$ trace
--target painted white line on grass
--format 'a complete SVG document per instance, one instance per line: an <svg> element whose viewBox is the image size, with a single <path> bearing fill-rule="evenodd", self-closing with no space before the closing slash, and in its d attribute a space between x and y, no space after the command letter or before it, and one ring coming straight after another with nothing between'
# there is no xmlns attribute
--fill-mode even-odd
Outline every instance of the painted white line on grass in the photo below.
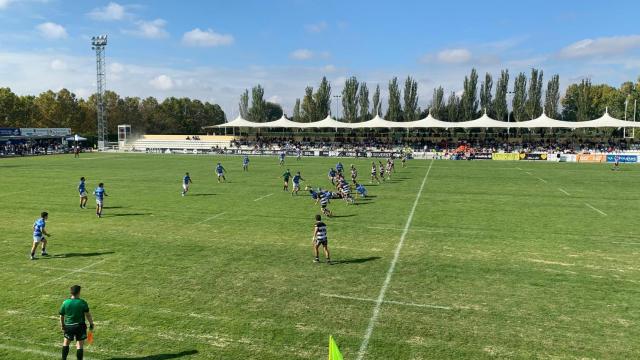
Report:
<svg viewBox="0 0 640 360"><path fill-rule="evenodd" d="M272 193L265 195L253 200L254 202L257 201L261 200L274 194Z"/></svg>
<svg viewBox="0 0 640 360"><path fill-rule="evenodd" d="M75 272L94 274L98 275L113 276L119 276L119 274L112 273L108 272L95 271L89 270L81 270ZM69 269L65 268L54 267L46 266L37 266L35 267L41 269L54 270L65 271L69 271Z"/></svg>
<svg viewBox="0 0 640 360"><path fill-rule="evenodd" d="M532 175L532 173L527 171L525 173L529 175Z"/></svg>
<svg viewBox="0 0 640 360"><path fill-rule="evenodd" d="M89 268L93 267L102 263L106 261L106 259L103 259L103 260L93 263L85 267L71 271L66 274L56 278L39 284L37 287L41 287L52 282L56 281L69 276L70 275L76 273L81 272Z"/></svg>
<svg viewBox="0 0 640 360"><path fill-rule="evenodd" d="M362 360L364 357L375 326L380 313L381 306L384 301L385 296L397 263L402 248L416 209L425 185L431 170L434 160L432 159L416 196L399 241L396 247L393 258L391 262L384 281L380 289L380 291L375 303L374 309L360 347L358 353L357 360Z"/></svg>
<svg viewBox="0 0 640 360"><path fill-rule="evenodd" d="M29 191L31 190L21 190L23 191L12 192L10 193L0 194L0 197L9 196L17 194L24 193Z"/></svg>
<svg viewBox="0 0 640 360"><path fill-rule="evenodd" d="M640 242L611 242L614 244L618 244L635 245L640 245Z"/></svg>
<svg viewBox="0 0 640 360"><path fill-rule="evenodd" d="M33 354L50 358L60 358L60 353L56 352L56 353L35 349L3 344L0 343L0 349L3 349L11 351ZM90 357L85 356L82 358L89 360L95 359Z"/></svg>
<svg viewBox="0 0 640 360"><path fill-rule="evenodd" d="M414 228L409 230L410 231L419 232L423 232L440 233L445 232L445 230L439 229L422 229ZM404 231L404 229L402 228L388 227L381 227L369 226L366 228L373 229L387 230L400 231Z"/></svg>
<svg viewBox="0 0 640 360"><path fill-rule="evenodd" d="M522 171L523 169L519 167L516 167L516 169Z"/></svg>
<svg viewBox="0 0 640 360"><path fill-rule="evenodd" d="M406 306L429 308L448 310L452 309L451 307L445 306L426 304L421 304L404 302L388 300L384 300L384 303ZM347 296L333 294L329 294L321 293L320 295L322 296L334 298L362 301L371 302L376 302L376 299L363 298Z"/></svg>
<svg viewBox="0 0 640 360"><path fill-rule="evenodd" d="M557 189L565 194L565 195L570 196L571 196L571 194L564 190L565 189L559 188Z"/></svg>
<svg viewBox="0 0 640 360"><path fill-rule="evenodd" d="M591 205L589 203L585 203L586 206L599 213L604 216L607 216L607 214Z"/></svg>
<svg viewBox="0 0 640 360"><path fill-rule="evenodd" d="M537 177L537 179L545 183L547 183L547 181L539 177Z"/></svg>
<svg viewBox="0 0 640 360"><path fill-rule="evenodd" d="M201 224L213 219L214 219L226 213L224 212L217 214L206 219L196 223L193 225Z"/></svg>

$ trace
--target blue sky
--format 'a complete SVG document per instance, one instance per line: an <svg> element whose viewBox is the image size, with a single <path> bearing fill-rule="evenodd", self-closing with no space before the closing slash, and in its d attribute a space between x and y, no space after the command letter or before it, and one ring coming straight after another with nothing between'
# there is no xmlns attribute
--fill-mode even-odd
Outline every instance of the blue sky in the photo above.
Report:
<svg viewBox="0 0 640 360"><path fill-rule="evenodd" d="M339 92L346 76L354 75L374 88L377 83L384 89L391 76L403 78L410 74L420 82L420 106L427 107L434 87L442 85L449 91L460 92L464 75L473 67L496 76L502 68L508 68L512 74L538 66L544 70L547 79L554 73L560 74L563 86L585 77L617 86L623 81L636 79L640 74L640 31L637 25L640 1L538 1L534 2L502 1L321 1L299 0L267 1L134 1L0 0L0 86L7 86L22 94L66 87L85 98L95 87L95 65L89 42L92 35L109 34L107 87L123 95L167 97L187 96L220 103L231 118L237 114L237 100L242 90L259 83L265 87L267 99L281 103L289 115L296 97L302 97L305 85L316 85L324 74L331 80L335 93Z"/></svg>

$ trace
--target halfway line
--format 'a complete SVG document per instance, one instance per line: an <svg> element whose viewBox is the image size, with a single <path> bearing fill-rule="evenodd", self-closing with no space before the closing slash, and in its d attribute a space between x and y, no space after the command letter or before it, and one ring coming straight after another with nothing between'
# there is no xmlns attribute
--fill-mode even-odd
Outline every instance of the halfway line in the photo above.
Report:
<svg viewBox="0 0 640 360"><path fill-rule="evenodd" d="M206 219L196 223L193 225L201 224L213 219L214 219L226 213L224 212L217 214Z"/></svg>
<svg viewBox="0 0 640 360"><path fill-rule="evenodd" d="M254 202L257 201L261 200L274 194L272 193L265 195L254 200L253 200Z"/></svg>
<svg viewBox="0 0 640 360"><path fill-rule="evenodd" d="M381 306L384 301L385 295L389 285L404 242L413 218L416 209L425 185L434 161L433 159L432 159L419 189L404 227L404 229L394 253L394 256L391 262L379 294L376 300L372 315L371 317L362 342L358 352L357 360L361 360L364 358L368 345L379 315Z"/></svg>
<svg viewBox="0 0 640 360"><path fill-rule="evenodd" d="M56 278L39 284L37 287L40 287L55 281L59 280L68 276L75 273L82 272L82 271L102 263L106 261L106 259L103 259L103 260L93 263L85 267L78 269L72 271L66 274Z"/></svg>
<svg viewBox="0 0 640 360"><path fill-rule="evenodd" d="M591 205L589 203L585 203L586 206L590 208L604 216L607 216L607 214Z"/></svg>

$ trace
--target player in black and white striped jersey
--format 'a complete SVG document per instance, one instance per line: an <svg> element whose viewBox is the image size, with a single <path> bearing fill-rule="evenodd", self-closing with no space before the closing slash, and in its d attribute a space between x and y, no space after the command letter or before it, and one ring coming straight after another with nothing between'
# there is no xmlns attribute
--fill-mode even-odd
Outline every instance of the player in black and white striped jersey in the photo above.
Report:
<svg viewBox="0 0 640 360"><path fill-rule="evenodd" d="M319 248L322 244L327 264L331 264L330 253L328 247L327 231L327 227L325 223L321 219L321 215L315 215L316 222L314 226L313 238L312 238L314 253L314 263L319 263Z"/></svg>

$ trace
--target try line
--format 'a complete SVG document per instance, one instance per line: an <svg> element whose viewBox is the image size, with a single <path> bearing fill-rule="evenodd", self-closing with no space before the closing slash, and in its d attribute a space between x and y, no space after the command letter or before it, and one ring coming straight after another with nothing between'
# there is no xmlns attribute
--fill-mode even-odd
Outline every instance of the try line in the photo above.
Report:
<svg viewBox="0 0 640 360"><path fill-rule="evenodd" d="M362 360L366 354L367 348L375 326L380 313L381 306L385 300L385 296L393 274L402 248L416 209L427 180L434 162L434 159L432 159L419 189L408 217L399 241L396 247L393 258L391 262L385 278L374 306L373 312L360 347L358 353L357 360Z"/></svg>

